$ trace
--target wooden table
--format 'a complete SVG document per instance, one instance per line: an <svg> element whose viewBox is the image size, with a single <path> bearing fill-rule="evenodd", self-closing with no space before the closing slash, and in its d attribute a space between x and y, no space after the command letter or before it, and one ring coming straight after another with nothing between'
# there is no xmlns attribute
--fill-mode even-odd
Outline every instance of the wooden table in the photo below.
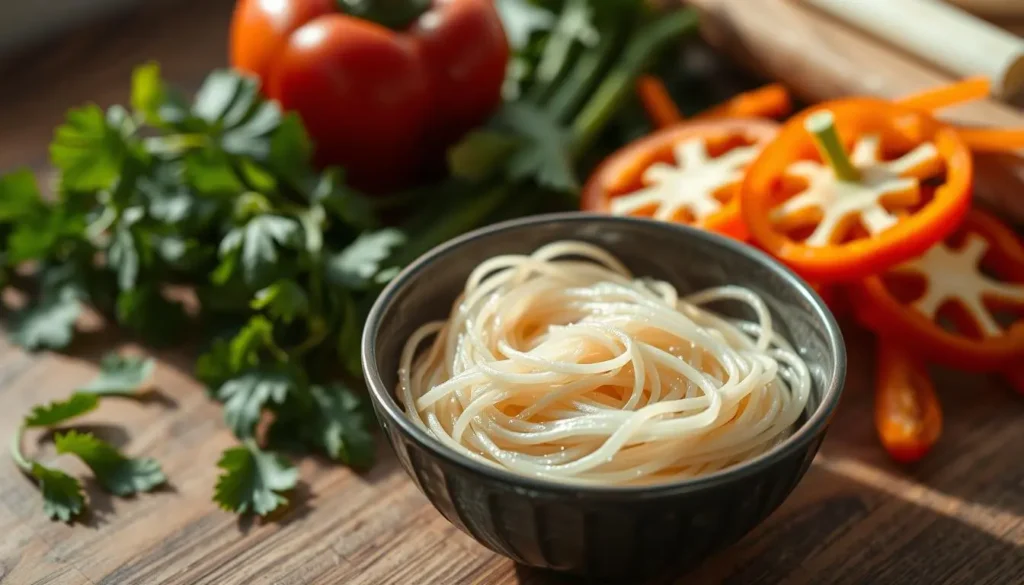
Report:
<svg viewBox="0 0 1024 585"><path fill-rule="evenodd" d="M3 584L150 584L365 583L432 584L454 583L547 584L565 580L523 568L483 548L448 524L406 478L387 446L380 444L380 463L364 477L311 458L299 464L303 480L295 508L274 523L248 522L216 509L210 502L219 452L234 442L216 406L191 377L191 358L184 352L161 353L156 379L162 399L145 402L106 404L88 420L96 432L134 453L157 457L170 479L168 489L123 501L89 488L91 517L72 527L43 518L38 491L9 461L0 462L0 578ZM902 468L889 462L875 441L871 424L870 339L864 332L847 328L851 361L846 396L822 452L797 490L770 520L747 538L686 576L668 576L657 583L966 584L1014 585L1024 583L1024 403L997 380L942 372L940 393L947 414L945 435L933 454L917 466ZM0 72L0 170L27 164L45 171L46 143L67 107L91 100L105 105L126 100L131 66L150 58L160 61L167 76L191 90L210 68L223 64L230 1L183 0L170 5L152 4L144 11L68 38ZM99 356L120 346L118 333L94 324L68 355L27 355L0 337L0 435L6 440L30 405L62 396L93 375Z"/></svg>

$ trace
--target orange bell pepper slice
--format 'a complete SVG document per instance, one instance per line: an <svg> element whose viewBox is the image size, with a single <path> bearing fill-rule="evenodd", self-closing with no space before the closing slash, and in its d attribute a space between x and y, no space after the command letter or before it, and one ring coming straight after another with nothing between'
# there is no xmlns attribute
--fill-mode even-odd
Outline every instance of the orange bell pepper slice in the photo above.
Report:
<svg viewBox="0 0 1024 585"><path fill-rule="evenodd" d="M717 118L747 118L752 117L781 118L792 112L792 104L790 96L784 85L774 83L739 94L720 104L698 114L696 119ZM637 82L637 93L643 107L652 123L659 129L682 122L684 118L673 101L663 82L657 77L647 75L639 78Z"/></svg>
<svg viewBox="0 0 1024 585"><path fill-rule="evenodd" d="M710 118L735 117L746 118L744 117L782 118L790 114L792 110L792 102L789 94L785 87L780 84L774 83L736 95L732 98L697 115L697 119Z"/></svg>
<svg viewBox="0 0 1024 585"><path fill-rule="evenodd" d="M973 77L941 87L931 89L899 99L896 103L905 107L932 112L944 108L990 97L990 81L983 77ZM956 131L972 152L1006 152L1024 149L1024 129L1013 129L973 128L957 126Z"/></svg>
<svg viewBox="0 0 1024 585"><path fill-rule="evenodd" d="M875 399L874 415L876 431L880 441L888 454L896 461L906 463L918 461L928 453L942 434L942 411L933 384L923 363L909 353L899 344L880 337L877 344Z"/></svg>
<svg viewBox="0 0 1024 585"><path fill-rule="evenodd" d="M824 284L861 279L918 256L954 230L970 207L973 172L971 153L956 131L926 112L874 98L851 98L824 103L809 109L785 123L776 138L749 167L739 195L741 215L754 241L807 279ZM822 125L818 137L806 128L808 124ZM828 136L831 150L821 154ZM844 152L852 147L852 158Z"/></svg>
<svg viewBox="0 0 1024 585"><path fill-rule="evenodd" d="M1012 368L1020 369L1020 361L1024 356L1024 246L1013 230L985 212L975 209L967 217L957 232L919 258L896 267L881 275L866 278L850 287L858 320L882 336L911 347L925 359L951 367L980 372L1007 371Z"/></svg>
<svg viewBox="0 0 1024 585"><path fill-rule="evenodd" d="M646 217L689 224L745 241L747 235L740 214L737 193L746 166L757 155L757 151L775 137L779 124L768 120L749 118L745 119L714 119L685 122L659 130L627 145L611 155L599 165L584 186L581 195L581 208L585 211Z"/></svg>
<svg viewBox="0 0 1024 585"><path fill-rule="evenodd" d="M676 124L682 121L683 117L664 84L659 78L648 75L640 77L637 81L637 94L646 113L656 128L662 128Z"/></svg>

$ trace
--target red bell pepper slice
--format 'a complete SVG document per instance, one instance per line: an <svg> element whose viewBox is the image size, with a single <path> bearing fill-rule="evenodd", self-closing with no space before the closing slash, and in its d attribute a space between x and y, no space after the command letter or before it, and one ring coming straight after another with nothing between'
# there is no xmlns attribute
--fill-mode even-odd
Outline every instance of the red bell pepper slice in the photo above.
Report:
<svg viewBox="0 0 1024 585"><path fill-rule="evenodd" d="M876 431L880 441L887 452L895 460L902 463L911 463L919 460L930 451L941 435L942 427L942 411L933 384L923 363L909 353L898 343L882 338L877 341L875 400L874 414Z"/></svg>
<svg viewBox="0 0 1024 585"><path fill-rule="evenodd" d="M865 278L851 287L856 312L860 321L883 337L901 342L929 361L966 370L988 372L1017 367L1024 356L1024 247L1014 231L986 212L974 209L967 217L957 232L918 258L891 269L886 274Z"/></svg>

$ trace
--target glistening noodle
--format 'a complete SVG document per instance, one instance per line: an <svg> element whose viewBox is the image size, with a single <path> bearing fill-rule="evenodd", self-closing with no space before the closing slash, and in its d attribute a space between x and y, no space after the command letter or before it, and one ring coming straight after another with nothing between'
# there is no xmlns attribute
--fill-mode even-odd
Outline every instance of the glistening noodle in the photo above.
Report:
<svg viewBox="0 0 1024 585"><path fill-rule="evenodd" d="M483 262L471 274L447 321L428 323L417 330L406 343L401 359L397 395L409 417L449 448L475 460L528 476L575 483L603 485L649 484L697 476L723 469L761 454L789 436L804 411L812 387L807 365L773 326L769 310L760 296L745 288L727 285L682 296L671 284L648 278L635 278L620 261L599 247L584 242L562 241L543 246L529 255L500 255ZM719 301L743 302L752 309L753 320L730 319L703 307Z"/></svg>

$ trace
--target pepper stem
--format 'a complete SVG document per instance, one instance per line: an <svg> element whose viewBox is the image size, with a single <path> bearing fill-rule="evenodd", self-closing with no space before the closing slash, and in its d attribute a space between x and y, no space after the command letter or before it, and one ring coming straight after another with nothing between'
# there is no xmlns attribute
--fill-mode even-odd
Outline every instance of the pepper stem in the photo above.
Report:
<svg viewBox="0 0 1024 585"><path fill-rule="evenodd" d="M852 163L840 140L836 129L832 112L828 110L822 110L807 117L804 126L815 138L815 143L821 156L831 167L837 178L842 181L855 182L860 180L860 172Z"/></svg>
<svg viewBox="0 0 1024 585"><path fill-rule="evenodd" d="M335 0L336 5L341 12L355 17L374 22L394 30L402 30L408 27L429 9L431 4L430 0Z"/></svg>

